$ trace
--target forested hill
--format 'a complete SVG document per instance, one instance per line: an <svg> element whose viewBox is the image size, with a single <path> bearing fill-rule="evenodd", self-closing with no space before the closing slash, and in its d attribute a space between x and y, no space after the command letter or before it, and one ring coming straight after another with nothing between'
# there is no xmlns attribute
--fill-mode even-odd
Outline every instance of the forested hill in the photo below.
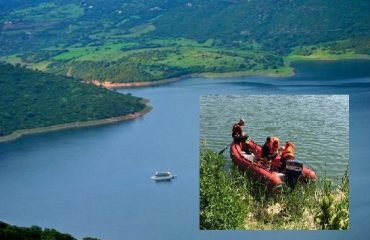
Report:
<svg viewBox="0 0 370 240"><path fill-rule="evenodd" d="M144 109L145 105L141 102L139 98L118 93L89 84L83 83L73 78L69 78L31 70L20 67L15 67L9 64L0 64L0 136L11 134L14 130L42 127L79 121L85 121L109 118L119 116L130 114Z"/></svg>
<svg viewBox="0 0 370 240"><path fill-rule="evenodd" d="M104 35L94 36L94 34L108 31L117 35L129 34L135 32L135 27L141 27L144 32L126 37L142 37L143 33L147 32L146 36L155 37L183 37L203 41L214 39L226 43L255 40L268 48L277 49L285 52L293 46L343 39L370 37L370 2L362 0L230 0L163 0L129 0L125 1L117 0L69 0L65 1L57 0L13 0L0 3L0 19L4 22L3 30L15 29L22 30L31 24L28 35L23 32L24 41L29 37L39 39L45 45L44 38L52 39L52 43L67 44L79 40L97 42L104 40ZM1 43L1 53L6 52L5 46ZM59 5L59 10L53 8L51 4ZM144 24L151 24L151 28L145 28ZM4 24L9 20L14 25ZM47 25L46 30L39 27ZM43 14L42 9L49 12ZM39 29L32 35L35 28ZM3 38L1 42L7 41ZM37 8L42 3L41 8Z"/></svg>
<svg viewBox="0 0 370 240"><path fill-rule="evenodd" d="M61 233L53 229L46 228L42 229L42 228L38 226L26 227L19 227L0 221L0 239L3 240L78 240L69 234ZM99 240L98 238L86 237L82 240Z"/></svg>
<svg viewBox="0 0 370 240"><path fill-rule="evenodd" d="M370 58L370 1L357 0L185 0L14 0L0 2L0 60L14 64L19 63L28 67L48 72L77 77L86 80L94 79L103 81L120 82L154 81L194 73L233 73L285 75L291 73L284 58L290 55L310 55L341 54L345 56L356 54L363 58Z"/></svg>
<svg viewBox="0 0 370 240"><path fill-rule="evenodd" d="M177 6L165 13L155 21L157 32L152 33L164 36L178 36L197 39L203 41L211 38L220 39L227 43L234 42L253 40L263 44L267 48L276 49L286 52L292 47L300 45L309 45L327 41L352 38L370 37L370 1L354 0L241 0L206 1L202 0L194 0Z"/></svg>
<svg viewBox="0 0 370 240"><path fill-rule="evenodd" d="M43 229L37 226L33 226L28 228L26 227L19 227L8 224L4 222L0 221L0 239L5 240L39 240L43 239L66 240L76 240L76 238L74 238L70 235L61 233L53 229Z"/></svg>

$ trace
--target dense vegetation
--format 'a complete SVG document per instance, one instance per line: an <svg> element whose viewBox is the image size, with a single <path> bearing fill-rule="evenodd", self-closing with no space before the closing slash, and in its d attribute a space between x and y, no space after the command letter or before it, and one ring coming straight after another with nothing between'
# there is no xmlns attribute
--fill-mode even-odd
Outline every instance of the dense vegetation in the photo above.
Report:
<svg viewBox="0 0 370 240"><path fill-rule="evenodd" d="M64 234L60 233L53 229L41 229L41 228L37 226L33 226L29 228L13 226L6 223L0 221L0 239L5 240L39 240L43 239L66 240L76 240L72 236L68 234Z"/></svg>
<svg viewBox="0 0 370 240"><path fill-rule="evenodd" d="M157 31L151 34L161 34L165 36L178 36L196 39L202 41L209 39L218 39L226 43L236 44L251 40L263 44L265 48L277 50L281 52L288 52L291 47L314 44L326 41L369 36L370 30L368 23L370 19L369 15L370 3L366 1L334 0L323 1L319 0L304 0L292 1L288 0L278 1L265 0L259 1L213 1L195 0L188 2L192 4L179 4L173 10L166 13L156 21Z"/></svg>
<svg viewBox="0 0 370 240"><path fill-rule="evenodd" d="M343 54L369 54L370 29L368 24L370 7L369 1L329 0L325 1L317 0L278 1L264 0L260 1L222 0L207 1L203 0L184 1L180 0L123 1L117 0L48 0L33 0L23 1L17 0L0 4L0 58L11 63L19 63L44 71L79 77L85 80L95 79L116 82L151 81L174 77L190 73L210 72L214 73L241 72L252 74L266 73L279 74L291 73L283 59L289 53L306 55L320 53Z"/></svg>
<svg viewBox="0 0 370 240"><path fill-rule="evenodd" d="M44 127L59 124L108 118L130 114L144 109L145 105L142 103L140 98L118 93L89 84L84 83L74 78L63 77L41 72L13 66L9 64L0 64L0 136L7 135L18 129L26 129L38 127Z"/></svg>
<svg viewBox="0 0 370 240"><path fill-rule="evenodd" d="M229 229L244 229L244 222L248 207L246 200L243 197L243 189L237 186L226 172L224 171L225 159L216 155L215 153L208 151L202 151L200 159L200 229L212 229L216 230Z"/></svg>
<svg viewBox="0 0 370 240"><path fill-rule="evenodd" d="M27 34L23 30L29 31L28 38L38 40L33 42L38 47L42 47L48 39L62 45L81 44L93 44L98 45L114 39L136 38L147 33L151 39L161 37L181 37L203 41L210 39L217 40L217 44L238 44L250 41L255 41L261 43L268 48L279 49L286 52L291 47L299 45L307 45L334 40L369 37L370 31L368 24L370 4L366 1L333 0L323 1L318 0L278 1L265 0L261 1L218 0L214 1L194 0L186 2L181 0L122 1L118 0L70 0L66 1L56 0L30 0L28 1L14 1L0 4L1 9L5 10L0 16L1 21L11 21L12 25L6 24L2 34L12 37L13 45L0 44L2 52L17 53L16 46L28 47L23 44L27 39ZM3 38L2 41L12 41ZM45 23L50 19L52 23Z"/></svg>
<svg viewBox="0 0 370 240"><path fill-rule="evenodd" d="M226 162L225 158L211 151L202 149L200 157L200 229L328 229L348 229L349 225L349 193L348 170L342 179L342 183L338 186L333 181L323 178L314 183L312 182L305 186L298 185L293 191L286 189L280 194L272 196L268 194L264 186L252 181L235 167L225 166Z"/></svg>
<svg viewBox="0 0 370 240"><path fill-rule="evenodd" d="M57 61L48 65L47 71L59 74L69 74L85 80L97 79L114 82L127 82L150 81L177 77L191 73L217 72L222 73L226 72L248 70L252 71L270 70L274 73L278 73L282 71L283 61L282 57L261 51L257 52L236 50L233 51L224 49L212 49L193 42L188 41L186 45L174 47L151 48L143 50L133 50L126 52L119 51L111 55L111 57L118 55L121 58L111 61L101 59L102 54L95 53L88 60L89 55L84 55L80 58L68 61L68 53L58 57L67 58L62 61ZM182 44L178 42L176 44Z"/></svg>
<svg viewBox="0 0 370 240"><path fill-rule="evenodd" d="M27 227L19 227L5 223L0 220L0 239L3 240L75 240L77 239L68 234L64 234L57 231L53 229L49 229L47 228L43 229L37 226ZM100 240L95 238L87 237L82 240Z"/></svg>

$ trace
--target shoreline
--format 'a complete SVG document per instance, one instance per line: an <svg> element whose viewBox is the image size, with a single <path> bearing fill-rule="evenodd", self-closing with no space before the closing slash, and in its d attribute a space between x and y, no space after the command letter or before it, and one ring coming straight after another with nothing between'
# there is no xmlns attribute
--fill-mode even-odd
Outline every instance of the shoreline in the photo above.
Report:
<svg viewBox="0 0 370 240"><path fill-rule="evenodd" d="M276 73L270 72L272 73L262 72L252 72L248 71L216 73L209 72L199 73L187 74L177 77L159 80L151 81L140 82L120 83L115 83L107 81L102 82L98 80L87 80L86 82L99 86L104 87L109 89L132 88L139 88L153 86L162 85L190 78L208 78L208 79L224 77L226 78L239 77L258 76L275 77L294 76L294 69L289 66L287 67L291 68L291 72L283 73Z"/></svg>
<svg viewBox="0 0 370 240"><path fill-rule="evenodd" d="M148 104L150 100L144 99L140 101L146 105L143 110L126 115L115 117L108 118L104 119L95 120L79 122L75 122L62 124L54 125L46 127L33 128L27 129L17 130L10 134L5 136L0 136L0 142L7 142L15 140L23 136L28 135L43 133L51 132L69 129L89 127L103 125L113 124L124 121L131 120L138 118L151 111L154 108Z"/></svg>
<svg viewBox="0 0 370 240"><path fill-rule="evenodd" d="M232 72L218 73L206 72L202 73L186 74L178 77L154 81L123 83L113 83L108 81L102 82L98 80L88 80L84 82L111 89L130 88L137 88L161 85L179 81L184 79L200 77L210 79L223 77L227 78L238 77L259 76L272 77L284 77L294 76L295 74L294 68L290 67L292 62L301 61L328 61L351 60L370 60L370 55L357 55L347 56L333 55L329 57L310 56L289 55L283 58L286 63L284 67L290 71L271 73L261 71L261 72L242 71L238 72ZM123 121L135 119L151 111L154 108L148 105L150 101L147 99L140 100L146 105L143 110L132 114L104 119L79 122L75 122L55 125L45 127L26 129L18 130L6 136L0 136L0 143L14 140L26 135L50 132L68 129L88 127L101 125L114 124Z"/></svg>
<svg viewBox="0 0 370 240"><path fill-rule="evenodd" d="M102 82L98 80L86 80L86 82L99 86L104 87L109 89L130 88L137 88L161 85L178 81L184 79L193 77L197 77L193 74L188 74L177 77L153 81L137 82L119 83L115 83L107 81Z"/></svg>
<svg viewBox="0 0 370 240"><path fill-rule="evenodd" d="M161 85L170 83L190 78L195 78L199 77L212 79L213 78L219 78L226 77L224 78L241 77L257 76L272 77L290 77L295 75L295 69L291 65L292 62L305 61L329 61L352 60L370 60L370 55L360 54L354 55L322 55L324 56L312 55L307 56L299 55L289 55L284 57L285 64L284 67L287 71L283 72L279 72L255 71L257 72L249 71L243 71L231 72L217 73L209 72L199 73L187 74L177 77L153 81L121 83L115 83L107 81L102 82L98 80L87 80L86 82L99 86L104 87L109 89L132 88L138 88Z"/></svg>
<svg viewBox="0 0 370 240"><path fill-rule="evenodd" d="M332 54L320 55L316 55L314 54L306 56L300 55L296 55L292 54L285 57L286 61L290 62L299 61L331 61L350 60L370 60L370 55L362 54L351 54L353 55L348 54L336 55Z"/></svg>

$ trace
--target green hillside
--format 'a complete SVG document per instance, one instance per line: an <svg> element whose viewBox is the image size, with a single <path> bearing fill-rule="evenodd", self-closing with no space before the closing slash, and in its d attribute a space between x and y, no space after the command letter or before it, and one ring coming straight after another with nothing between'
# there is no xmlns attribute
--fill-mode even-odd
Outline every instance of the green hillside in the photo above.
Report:
<svg viewBox="0 0 370 240"><path fill-rule="evenodd" d="M145 106L139 98L118 93L89 84L83 83L79 80L26 69L21 67L15 67L9 64L0 64L0 136L8 135L17 130L51 126L53 125L110 118L129 114L143 110Z"/></svg>
<svg viewBox="0 0 370 240"><path fill-rule="evenodd" d="M288 61L312 54L327 59L323 55L344 55L348 58L369 55L370 49L370 2L359 0L294 0L273 1L269 0L215 0L211 1L201 0L184 1L180 0L134 0L121 1L117 0L33 0L23 1L17 0L0 4L0 56L0 60L12 63L19 63L28 67L48 72L77 77L86 80L96 80L117 82L155 81L191 73L215 73L260 74L291 74L292 70L288 67Z"/></svg>
<svg viewBox="0 0 370 240"><path fill-rule="evenodd" d="M266 0L258 1L209 1L197 0L187 4L180 5L156 20L157 29L156 34L164 36L186 37L204 41L208 39L219 39L226 43L237 44L249 41L255 41L262 44L265 48L279 51L285 53L290 51L291 47L302 45L310 45L330 41L351 38L370 37L369 16L370 5L369 1L331 0L299 0L293 1L289 0L277 1Z"/></svg>
<svg viewBox="0 0 370 240"><path fill-rule="evenodd" d="M310 45L322 42L352 38L365 38L370 36L369 17L370 2L358 0L353 1L347 0L298 0L294 1L288 0L279 1L263 0L258 1L224 0L161 1L157 0L147 1L92 0L88 1L72 0L67 1L53 0L49 1L35 0L33 1L16 1L12 3L1 3L0 8L6 10L0 16L3 23L2 36L11 36L13 45L1 44L1 54L18 52L15 43L26 50L59 44L70 46L74 44L83 45L100 45L110 41L124 42L128 39L137 39L177 37L192 39L203 42L209 39L217 40L219 44L239 44L244 42L255 41L262 44L269 49L278 49L286 52L292 47L300 45ZM27 43L28 46L20 46L21 43ZM5 43L11 39L1 39Z"/></svg>

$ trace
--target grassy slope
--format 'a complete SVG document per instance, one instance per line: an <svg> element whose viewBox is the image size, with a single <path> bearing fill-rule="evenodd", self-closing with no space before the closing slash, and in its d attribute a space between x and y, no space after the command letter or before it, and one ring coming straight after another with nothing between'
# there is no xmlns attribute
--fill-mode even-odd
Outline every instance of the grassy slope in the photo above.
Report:
<svg viewBox="0 0 370 240"><path fill-rule="evenodd" d="M184 74L195 73L206 73L205 76L214 76L218 74L222 76L258 75L262 74L271 75L287 75L292 73L291 69L283 64L282 58L271 53L252 46L247 50L235 48L212 47L209 43L199 43L195 41L187 39L159 39L153 40L147 43L147 47L143 48L135 42L131 42L115 44L109 43L101 46L93 47L72 47L65 49L59 54L53 55L48 59L40 58L39 62L35 59L44 52L53 50L42 50L37 53L20 56L12 55L0 58L2 60L14 63L21 63L26 64L30 68L62 74L69 74L86 80L97 79L104 81L119 82L146 81L160 80L172 77L177 77Z"/></svg>
<svg viewBox="0 0 370 240"><path fill-rule="evenodd" d="M285 58L286 61L294 61L315 60L331 60L335 61L336 60L357 59L361 59L370 60L370 55L366 54L360 54L350 51L343 52L339 53L333 53L327 50L319 48L313 51L308 54L301 54L294 51L287 56Z"/></svg>
<svg viewBox="0 0 370 240"><path fill-rule="evenodd" d="M83 11L80 7L75 4L70 4L59 6L53 3L42 3L35 7L26 8L14 11L7 18L14 19L21 19L27 21L55 21L61 18L77 18L83 15Z"/></svg>
<svg viewBox="0 0 370 240"><path fill-rule="evenodd" d="M365 38L360 40L352 40L350 39L338 41L333 41L314 45L302 46L294 48L290 54L285 58L287 61L310 60L333 60L356 59L370 59L370 38Z"/></svg>
<svg viewBox="0 0 370 240"><path fill-rule="evenodd" d="M160 80L170 77L176 77L179 75L166 75L167 68L180 68L185 74L192 73L203 73L206 77L257 75L268 75L273 76L290 75L294 72L289 66L289 62L301 60L330 60L353 59L370 59L370 55L358 53L352 48L337 47L335 51L322 45L318 45L304 46L293 50L290 54L284 57L284 61L272 63L272 60L266 60L266 56L274 55L257 47L246 50L235 48L214 47L206 43L199 43L193 40L187 39L158 39L148 42L156 47L143 48L138 42L114 43L109 43L101 46L93 47L74 47L66 48L64 52L57 54L46 60L30 62L24 62L19 55L12 55L1 57L0 60L14 64L18 63L25 64L29 67L35 69L63 74L67 74L70 69L74 69L74 76L87 80L94 79L98 79L103 81L120 82L145 81ZM128 73L116 78L109 73L126 67L116 63L122 61L129 62L136 66L143 65L142 69L136 68L134 81L125 75L129 74L133 75L133 71L128 71ZM87 69L83 66L90 62L95 62L95 64L101 66L107 62L112 63L110 68L102 69L108 73L106 76L96 73L91 69ZM52 63L61 63L56 67L47 67ZM154 65L163 65L164 69L153 68ZM76 69L76 61L81 67Z"/></svg>
<svg viewBox="0 0 370 240"><path fill-rule="evenodd" d="M207 229L302 229L347 229L349 218L349 192L348 175L346 173L340 186L334 185L332 181L322 178L315 183L310 183L306 186L297 186L293 192L287 191L274 196L266 197L266 192L264 188L257 183L250 180L234 167L228 172L225 171L225 158L211 151L202 149L200 157L200 229Z"/></svg>
<svg viewBox="0 0 370 240"><path fill-rule="evenodd" d="M31 68L43 71L55 72L66 75L72 67L75 72L74 76L87 80L98 79L103 81L120 82L132 82L125 76L118 78L109 75L109 71L116 72L118 68L123 67L116 63L124 61L131 63L136 66L140 65L144 66L143 72L137 74L137 78L133 81L148 81L165 79L172 76L166 75L167 68L175 67L184 70L186 74L191 73L203 73L207 77L228 76L259 75L281 76L293 74L293 69L289 66L289 62L300 60L329 60L352 59L370 59L369 55L365 54L361 54L351 51L340 52L334 53L319 47L308 54L302 54L301 52L293 50L290 54L284 57L284 61L280 60L278 56L262 50L258 48L253 48L249 50L234 48L226 48L209 46L187 39L172 39L163 39L153 40L150 44L157 44L157 47L142 48L139 43L133 42L120 43L118 44L110 43L96 47L75 47L67 48L65 52L56 55L47 60L37 61L29 63L23 61L21 57L14 55L1 57L0 60L6 61L14 64L18 63L25 64ZM88 64L90 61L100 66L107 63L112 63L110 68L104 69L108 74L105 76L93 73L93 69L75 68L77 62L81 65ZM157 69L150 66L163 65L165 68ZM49 67L50 63L56 63L58 67ZM274 56L274 60L269 59L268 56Z"/></svg>

